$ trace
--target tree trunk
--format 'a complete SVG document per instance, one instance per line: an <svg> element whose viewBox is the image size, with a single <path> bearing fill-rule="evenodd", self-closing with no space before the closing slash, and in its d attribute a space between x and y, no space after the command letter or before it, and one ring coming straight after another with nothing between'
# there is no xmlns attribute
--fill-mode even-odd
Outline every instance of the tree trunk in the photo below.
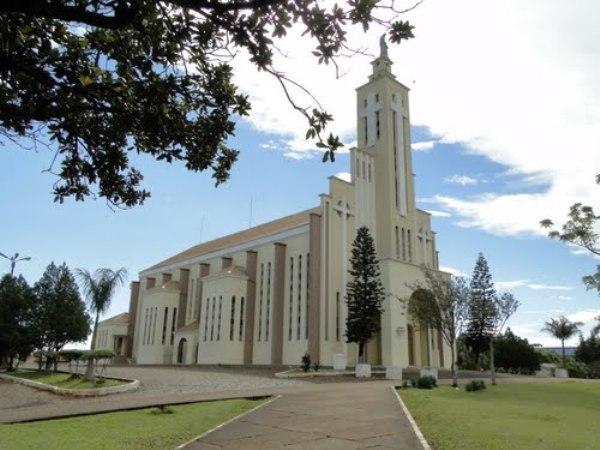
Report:
<svg viewBox="0 0 600 450"><path fill-rule="evenodd" d="M43 350L40 349L39 351L38 362L38 369L41 373L42 370L43 362Z"/></svg>
<svg viewBox="0 0 600 450"><path fill-rule="evenodd" d="M566 368L566 357L565 352L564 339L561 339L562 358L562 362L563 368Z"/></svg>
<svg viewBox="0 0 600 450"><path fill-rule="evenodd" d="M458 377L456 365L456 359L455 354L454 341L451 345L451 359L452 357L451 365L451 369L453 382L451 386L456 387L458 386Z"/></svg>
<svg viewBox="0 0 600 450"><path fill-rule="evenodd" d="M364 349L365 343L363 342L359 342L359 349L358 362L362 364L363 362L364 364Z"/></svg>
<svg viewBox="0 0 600 450"><path fill-rule="evenodd" d="M491 375L492 385L496 385L495 363L494 352L494 336L490 336L490 365Z"/></svg>
<svg viewBox="0 0 600 450"><path fill-rule="evenodd" d="M89 358L87 362L86 372L84 377L89 380L93 380L94 376L93 371L94 362L93 358ZM97 311L96 314L94 326L91 343L91 351L95 350L96 344L96 340L97 328L99 320L99 311Z"/></svg>

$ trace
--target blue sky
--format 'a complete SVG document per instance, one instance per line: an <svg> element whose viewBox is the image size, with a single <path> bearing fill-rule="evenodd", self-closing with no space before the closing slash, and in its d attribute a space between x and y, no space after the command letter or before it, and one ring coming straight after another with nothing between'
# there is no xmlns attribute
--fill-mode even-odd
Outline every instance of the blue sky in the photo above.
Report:
<svg viewBox="0 0 600 450"><path fill-rule="evenodd" d="M586 292L580 281L599 261L546 238L537 223L545 217L562 221L570 204L579 201L598 207L599 189L592 180L600 170L600 86L597 82L600 65L600 5L592 0L582 0L565 11L563 2L551 0L489 2L428 0L407 16L415 26L416 40L389 48L395 74L411 89L411 111L418 206L437 213L433 220L442 266L469 275L478 252L486 254L498 286L511 288L523 305L509 324L518 334L548 345L557 343L540 332L544 321L559 314L586 322L586 330L600 312L600 299L595 292ZM0 225L0 252L11 253L18 251L34 258L17 268L33 283L50 261L65 262L72 267L126 267L134 280L138 271L190 245L248 227L251 198L254 224L317 205L319 194L327 190L327 176L349 171L347 154L340 154L334 164L322 164L313 144L303 139L307 124L283 99L279 86L267 74L258 74L241 54L233 61L237 83L252 101L252 116L239 123L232 145L242 150L229 182L215 189L209 174L192 174L177 164L170 166L139 156L133 161L142 171L152 196L143 207L113 213L102 200L58 205L51 200L52 176L44 172L51 159L50 153L20 150L9 144L0 147L0 206L4 212ZM365 81L370 70L369 57L359 56L340 60L342 77L337 79L331 67L319 66L310 58L311 41L291 32L279 45L287 56L276 55L275 67L311 89L335 117L334 129L350 145L354 139L354 89ZM349 32L348 39L375 54L381 29L374 28L365 36L360 29ZM129 300L125 288L116 297L109 314L125 311ZM310 102L299 92L293 92L301 104ZM8 265L0 261L0 271L8 270Z"/></svg>

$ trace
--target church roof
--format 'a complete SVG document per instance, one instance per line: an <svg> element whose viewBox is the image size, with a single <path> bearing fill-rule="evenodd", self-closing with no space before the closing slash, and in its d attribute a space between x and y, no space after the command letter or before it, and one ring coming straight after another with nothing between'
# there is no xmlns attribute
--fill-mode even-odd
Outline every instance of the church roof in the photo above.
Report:
<svg viewBox="0 0 600 450"><path fill-rule="evenodd" d="M112 325L123 324L128 324L129 320L129 312L125 312L111 317L99 322L99 324L108 324Z"/></svg>
<svg viewBox="0 0 600 450"><path fill-rule="evenodd" d="M184 326L177 329L176 332L182 332L197 331L199 328L199 324L198 320L196 320Z"/></svg>
<svg viewBox="0 0 600 450"><path fill-rule="evenodd" d="M221 250L253 240L261 238L284 231L298 227L309 222L309 215L312 213L320 213L320 207L310 209L306 210L232 234L194 246L162 261L143 271L153 271L169 265L186 261L203 255L209 253Z"/></svg>

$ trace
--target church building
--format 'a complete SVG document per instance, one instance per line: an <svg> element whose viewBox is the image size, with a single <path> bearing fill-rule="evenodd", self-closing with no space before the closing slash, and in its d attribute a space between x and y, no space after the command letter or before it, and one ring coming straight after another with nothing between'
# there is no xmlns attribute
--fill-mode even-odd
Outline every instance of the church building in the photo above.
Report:
<svg viewBox="0 0 600 450"><path fill-rule="evenodd" d="M356 96L357 146L351 150L351 182L330 176L329 192L321 194L313 208L189 248L140 272L138 281L132 283L127 333L123 340L127 355L137 364L299 365L306 351L313 361L329 367L343 355L349 367L357 363L358 345L345 343L346 293L351 246L359 227L367 226L375 240L385 295L380 331L367 346L366 357L371 365L390 367L426 366L450 368L450 350L438 331L416 323L408 316L405 302L411 295L411 285L423 278L422 266L438 271L438 254L430 214L416 208L410 134L409 89L398 81L392 73L386 46L382 43L381 55L372 62L372 73L366 83L358 88Z"/></svg>

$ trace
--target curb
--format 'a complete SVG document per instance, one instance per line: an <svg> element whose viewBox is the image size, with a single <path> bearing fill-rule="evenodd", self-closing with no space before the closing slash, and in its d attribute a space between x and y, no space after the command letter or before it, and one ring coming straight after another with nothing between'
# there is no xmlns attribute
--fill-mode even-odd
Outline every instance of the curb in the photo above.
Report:
<svg viewBox="0 0 600 450"><path fill-rule="evenodd" d="M402 400L395 386L391 386L392 391L393 391L398 401L410 424L424 450L432 450L430 446L415 421L408 409Z"/></svg>
<svg viewBox="0 0 600 450"><path fill-rule="evenodd" d="M18 384L20 384L40 390L48 391L60 395L71 397L97 397L126 392L137 389L140 385L139 380L132 380L113 378L118 380L127 381L127 383L121 385L101 388L77 389L66 389L32 380L8 375L0 373L0 378Z"/></svg>
<svg viewBox="0 0 600 450"><path fill-rule="evenodd" d="M265 406L282 397L281 395L277 395L263 403L220 424L212 428L184 443L174 448L174 450L181 450L185 448L189 445L195 442L225 426L255 411Z"/></svg>

